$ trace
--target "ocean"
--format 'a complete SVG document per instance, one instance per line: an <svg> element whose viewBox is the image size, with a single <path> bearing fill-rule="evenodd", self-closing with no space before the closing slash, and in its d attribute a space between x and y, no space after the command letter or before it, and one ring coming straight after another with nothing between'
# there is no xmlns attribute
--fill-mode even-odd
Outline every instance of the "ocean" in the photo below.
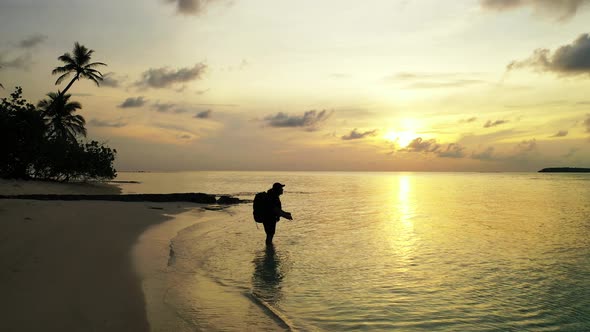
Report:
<svg viewBox="0 0 590 332"><path fill-rule="evenodd" d="M283 209L293 214L294 221L280 220L273 248L265 248L263 227L253 221L251 204L241 204L220 212L221 218L185 227L170 240L174 258L169 261L166 273L179 276L167 294L166 303L193 330L272 330L262 316L286 330L323 331L590 331L590 174L518 173L371 173L325 172L181 172L177 173L120 173L117 180L141 182L119 184L125 193L200 192L231 195L252 200L255 193L266 190L275 182L284 182ZM244 311L242 303L251 303L246 311L236 317L234 311Z"/></svg>

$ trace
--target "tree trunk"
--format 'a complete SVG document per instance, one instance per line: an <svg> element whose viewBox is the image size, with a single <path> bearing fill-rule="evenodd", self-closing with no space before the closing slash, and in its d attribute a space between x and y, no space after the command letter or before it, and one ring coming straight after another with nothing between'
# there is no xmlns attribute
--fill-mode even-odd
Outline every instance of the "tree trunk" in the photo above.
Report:
<svg viewBox="0 0 590 332"><path fill-rule="evenodd" d="M77 79L78 81L79 75L80 74L76 74L75 76L66 87L61 93L62 96L64 96L67 91L73 84Z"/></svg>

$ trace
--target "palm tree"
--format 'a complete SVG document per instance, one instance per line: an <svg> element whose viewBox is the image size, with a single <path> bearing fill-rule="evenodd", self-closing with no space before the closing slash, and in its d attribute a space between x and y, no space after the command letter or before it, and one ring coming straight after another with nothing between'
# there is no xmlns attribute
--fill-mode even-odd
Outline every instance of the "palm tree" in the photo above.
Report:
<svg viewBox="0 0 590 332"><path fill-rule="evenodd" d="M64 62L64 66L56 67L52 72L52 74L61 74L61 76L57 79L55 84L57 85L67 78L73 73L76 75L73 78L61 93L63 96L65 94L75 81L84 78L94 81L98 87L103 79L103 74L94 68L98 66L106 66L106 63L98 62L90 63L91 57L95 50L90 50L76 41L73 50L73 55L66 53L58 57L58 60Z"/></svg>
<svg viewBox="0 0 590 332"><path fill-rule="evenodd" d="M81 115L73 114L76 110L82 109L81 103L74 101L70 102L69 99L72 95L68 94L64 94L59 92L51 92L46 95L50 98L42 100L38 103L38 107L42 110L44 118L46 119L49 130L49 136L59 139L68 140L75 143L77 134L85 137L87 132L85 126L85 120Z"/></svg>

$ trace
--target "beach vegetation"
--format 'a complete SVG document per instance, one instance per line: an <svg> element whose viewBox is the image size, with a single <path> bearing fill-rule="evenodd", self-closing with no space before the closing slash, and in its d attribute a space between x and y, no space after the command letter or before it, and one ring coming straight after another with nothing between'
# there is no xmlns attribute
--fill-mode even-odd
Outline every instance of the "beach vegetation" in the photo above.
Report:
<svg viewBox="0 0 590 332"><path fill-rule="evenodd" d="M103 79L102 73L94 68L101 66L106 66L106 64L101 62L90 62L94 50L89 49L77 42L75 42L72 54L66 52L57 58L65 64L54 69L53 68L52 75L60 74L55 83L57 85L61 83L71 75L75 75L61 93L63 96L70 89L74 82L82 78L88 79L94 82L98 87Z"/></svg>
<svg viewBox="0 0 590 332"><path fill-rule="evenodd" d="M42 150L45 139L45 122L41 113L37 110L33 104L27 102L22 96L22 88L16 87L10 98L3 98L0 104L0 176L4 178L28 178L33 173L36 158L38 157Z"/></svg>
<svg viewBox="0 0 590 332"><path fill-rule="evenodd" d="M85 142L77 138L82 138L86 135L85 122L82 116L72 114L82 106L76 102L69 102L69 95L49 94L49 98L38 103L38 108L24 99L22 95L22 88L18 86L9 98L3 98L0 104L0 177L5 178L55 180L60 181L102 180L115 178L116 172L113 163L115 159L116 151L96 141ZM43 107L52 105L49 111Z"/></svg>
<svg viewBox="0 0 590 332"><path fill-rule="evenodd" d="M89 63L93 51L75 42L73 55L66 53L58 58L66 65L53 69L53 73L62 74L55 83L58 84L73 73L74 77L63 91L49 92L46 98L38 102L36 106L22 97L22 87L16 87L10 97L1 99L0 106L0 178L37 179L63 181L106 180L116 177L116 171L113 165L117 151L97 141L87 141L86 121L82 115L75 113L83 108L79 102L70 100L71 95L66 93L77 79L83 78L90 79L98 85L102 78L102 74L93 68L105 64L100 62Z"/></svg>
<svg viewBox="0 0 590 332"><path fill-rule="evenodd" d="M48 126L48 130L47 134L52 138L69 141L75 141L78 135L86 137L87 133L85 126L85 120L80 114L73 114L83 106L78 102L69 102L70 94L63 94L51 92L47 94L48 98L40 101L37 105L41 110Z"/></svg>

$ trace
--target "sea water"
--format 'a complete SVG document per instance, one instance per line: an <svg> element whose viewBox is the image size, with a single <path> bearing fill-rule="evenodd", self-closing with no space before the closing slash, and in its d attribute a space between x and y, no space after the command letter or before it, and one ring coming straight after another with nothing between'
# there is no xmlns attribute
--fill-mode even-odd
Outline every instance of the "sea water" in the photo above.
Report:
<svg viewBox="0 0 590 332"><path fill-rule="evenodd" d="M241 204L220 212L223 216L214 223L196 224L180 231L171 241L175 257L170 262L170 272L194 277L192 282L180 283L165 301L186 321L195 322L195 329L264 330L264 322L248 322L247 313L238 322L227 319L243 302L230 300L236 295L255 304L247 310L258 310L285 329L331 331L355 330L378 331L590 331L590 174L504 173L355 173L315 172L187 172L183 173L121 173L117 180L134 180L142 183L121 185L125 193L205 192L215 194L228 194L251 200L256 192L267 190L275 182L284 182L283 209L293 214L294 221L280 220L273 248L264 246L264 229L253 221L251 204ZM227 299L216 308L215 300Z"/></svg>

